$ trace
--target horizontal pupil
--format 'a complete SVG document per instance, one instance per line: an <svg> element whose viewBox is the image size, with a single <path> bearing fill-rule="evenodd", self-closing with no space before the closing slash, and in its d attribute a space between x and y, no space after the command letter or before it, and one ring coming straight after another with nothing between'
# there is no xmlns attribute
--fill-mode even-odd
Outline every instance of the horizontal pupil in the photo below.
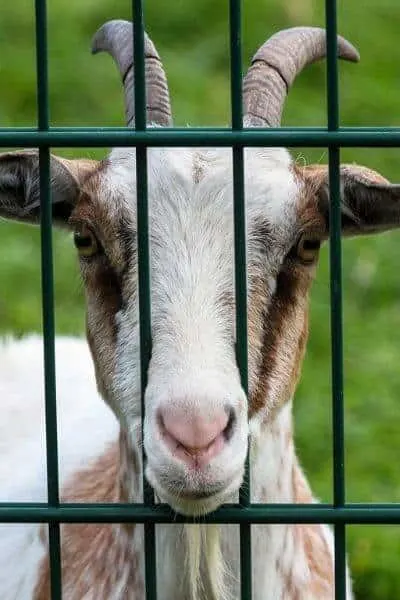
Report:
<svg viewBox="0 0 400 600"><path fill-rule="evenodd" d="M320 246L320 241L318 240L305 240L303 244L303 248L306 250L317 250Z"/></svg>
<svg viewBox="0 0 400 600"><path fill-rule="evenodd" d="M75 244L79 247L89 247L91 246L93 242L91 237L89 236L82 236L79 234L75 234L74 236L74 240Z"/></svg>

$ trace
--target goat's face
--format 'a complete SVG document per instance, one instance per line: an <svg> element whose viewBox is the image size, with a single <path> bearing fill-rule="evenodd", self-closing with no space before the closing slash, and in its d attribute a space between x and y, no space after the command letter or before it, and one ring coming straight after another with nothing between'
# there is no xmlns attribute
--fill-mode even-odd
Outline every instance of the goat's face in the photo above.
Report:
<svg viewBox="0 0 400 600"><path fill-rule="evenodd" d="M249 368L249 401L244 394L235 360L232 161L230 150L148 150L148 191L150 215L152 348L145 399L144 445L147 457L146 473L159 498L181 512L194 514L209 511L235 496L242 481L248 438L267 426L292 395L298 377L307 334L307 297L320 245L327 238L329 225L328 177L326 167L296 168L285 149L245 150L245 194L247 221ZM54 221L73 229L87 295L87 334L94 359L99 390L116 414L132 444L141 447L141 411L139 377L139 350L135 152L115 149L108 160L99 163L52 158L50 167ZM276 35L260 49L244 80L245 125L278 125L284 98L297 71L325 53L325 34L321 29L297 28ZM345 166L341 168L342 232L352 234L386 230L400 224L399 188L363 167ZM0 216L36 222L40 211L37 153L28 151L0 155ZM107 49L114 55L124 78L128 123L132 123L132 25L115 21L102 28L95 40L94 49ZM170 125L168 90L155 48L147 38L145 48L148 90L148 119L160 125ZM355 60L358 53L340 37L338 47L340 56Z"/></svg>
<svg viewBox="0 0 400 600"><path fill-rule="evenodd" d="M250 397L249 406L241 385L235 358L232 164L230 151L154 150L149 151L149 192L151 276L152 350L145 400L146 413L144 441L147 458L147 475L159 497L181 510L210 510L237 491L242 479L249 428L248 415L256 421L265 420L290 396L305 338L307 293L322 232L314 211L307 216L303 182L298 178L286 150L247 150L245 159L248 245ZM137 279L135 157L130 151L113 151L110 159L86 182L70 220L81 245L81 266L87 294L87 329L101 391L133 438L137 440L141 414L138 371L139 343ZM94 253L87 249L92 238Z"/></svg>

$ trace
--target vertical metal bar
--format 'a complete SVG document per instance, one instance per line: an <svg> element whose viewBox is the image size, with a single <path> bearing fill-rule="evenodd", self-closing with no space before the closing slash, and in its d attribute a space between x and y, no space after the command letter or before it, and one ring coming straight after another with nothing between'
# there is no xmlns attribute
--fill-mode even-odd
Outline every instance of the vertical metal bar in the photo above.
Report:
<svg viewBox="0 0 400 600"><path fill-rule="evenodd" d="M137 147L136 152L137 213L138 274L139 319L140 325L140 368L141 390L141 413L143 422L145 411L144 397L147 384L147 375L151 352L151 317L150 294L150 269L148 199L147 178L147 147ZM134 17L134 25L133 29L134 37L133 43L134 57L134 76L135 128L142 131L146 130L146 104L143 7L142 0L134 0L132 9ZM145 584L147 600L157 600L155 524L147 521L144 525L145 551ZM144 475L145 453L143 447L143 496L145 504L154 505L154 493Z"/></svg>
<svg viewBox="0 0 400 600"><path fill-rule="evenodd" d="M334 491L334 505L338 507L343 506L345 499L345 483L344 416L343 371L342 277L340 186L340 147L330 147L329 152L330 214L330 253L331 337L333 436L333 449L334 471L333 477ZM327 84L328 130L338 130L339 124L337 44L337 25L336 0L326 0L327 56ZM335 600L346 600L346 532L344 523L335 524Z"/></svg>
<svg viewBox="0 0 400 600"><path fill-rule="evenodd" d="M233 167L234 238L235 276L236 324L236 358L240 373L242 387L248 395L248 345L247 322L247 277L246 244L246 219L244 181L244 165L243 148L234 145L232 149ZM232 129L241 130L243 125L242 104L242 71L241 48L241 0L230 0L230 67L231 89L231 113ZM251 539L251 524L240 524L241 600L250 600L252 596ZM240 492L239 502L243 506L249 506L250 500L249 453L246 460L246 466L244 479Z"/></svg>
<svg viewBox="0 0 400 600"><path fill-rule="evenodd" d="M42 308L43 318L45 393L46 449L48 502L53 507L59 505L58 451L56 399L54 326L53 262L52 245L52 210L50 192L50 164L49 147L40 146L39 152L41 235ZM46 0L35 0L36 33L36 58L37 80L38 128L42 131L48 130L49 124L48 97L47 32ZM58 523L49 521L50 586L52 600L61 600L62 594L60 540L60 529Z"/></svg>

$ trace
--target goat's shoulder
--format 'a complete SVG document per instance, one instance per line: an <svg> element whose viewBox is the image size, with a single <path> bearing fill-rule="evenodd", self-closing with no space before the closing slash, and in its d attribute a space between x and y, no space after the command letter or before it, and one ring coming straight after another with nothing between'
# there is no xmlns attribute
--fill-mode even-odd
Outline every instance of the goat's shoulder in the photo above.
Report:
<svg viewBox="0 0 400 600"><path fill-rule="evenodd" d="M139 574L138 570L139 560L138 550L130 541L134 525L118 526L111 524L87 523L63 524L61 537L62 549L62 561L63 587L67 596L72 599L93 598L99 600L124 597L122 581L131 589L137 589ZM113 441L99 457L72 475L62 491L62 501L78 503L112 503L118 500L119 445ZM46 600L50 597L49 588L50 575L47 555L40 562L38 579L34 596L34 600ZM47 540L46 532L43 528L41 535L42 539ZM112 571L108 568L110 564L114 565Z"/></svg>
<svg viewBox="0 0 400 600"><path fill-rule="evenodd" d="M0 398L2 413L0 424L0 448L2 459L0 463L0 502L42 502L47 500L45 432L43 342L40 336L29 336L20 340L8 338L0 341ZM67 500L71 493L70 482L77 482L77 475L107 456L112 459L111 448L116 445L118 430L116 419L97 393L92 365L86 342L76 338L56 338L57 417L60 484L63 497ZM5 600L17 598L32 599L40 565L43 561L46 550L40 524L0 524L0 599Z"/></svg>
<svg viewBox="0 0 400 600"><path fill-rule="evenodd" d="M0 466L0 501L42 501L46 495L45 420L43 343L40 336L31 336L18 340L8 338L0 342L0 393L2 417L0 421L0 453L8 460L2 460ZM59 337L55 343L56 367L56 399L60 481L63 485L75 471L102 454L109 443L118 437L118 427L115 417L99 396L96 387L93 365L85 340L77 338ZM35 489L27 490L34 484Z"/></svg>

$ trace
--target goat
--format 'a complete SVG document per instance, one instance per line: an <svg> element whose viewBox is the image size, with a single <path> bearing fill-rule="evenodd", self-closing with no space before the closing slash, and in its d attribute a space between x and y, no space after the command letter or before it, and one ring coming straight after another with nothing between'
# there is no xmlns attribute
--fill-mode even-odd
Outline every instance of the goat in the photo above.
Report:
<svg viewBox="0 0 400 600"><path fill-rule="evenodd" d="M152 351L145 394L144 445L146 456L145 474L158 500L187 515L201 515L237 498L249 445L251 456L251 493L253 502L308 503L315 501L297 458L293 442L292 399L300 373L308 332L308 299L321 245L329 237L329 178L326 166L298 166L285 148L253 148L244 150L248 268L249 398L241 387L235 356L232 184L232 158L230 149L149 148L148 153L148 193L150 210ZM105 161L71 160L50 156L53 221L73 232L86 294L87 338L94 364L97 388L105 403L101 410L84 341L56 340L59 380L60 415L72 420L60 442L66 457L61 469L62 500L66 502L134 502L142 500L141 415L138 375L139 339L137 288L135 149L113 149ZM144 600L143 531L139 525L62 525L62 569L64 598L68 600ZM236 525L156 525L159 600L239 599L239 533ZM333 599L333 536L325 524L252 526L253 599L258 600ZM303 27L280 31L257 51L243 83L244 126L279 127L285 97L297 74L308 64L326 56L326 37L323 29ZM40 526L12 525L0 528L0 597L4 600L46 600L50 597L46 529ZM340 170L343 235L356 235L383 231L400 225L400 188L364 166L343 165ZM19 151L0 154L0 217L36 223L40 212L37 151ZM41 372L37 338L4 344L2 352L3 398L17 398L28 414L37 414L41 389L26 391L19 373ZM134 125L132 25L122 20L105 23L94 38L93 52L108 51L116 61L124 83L127 124ZM147 121L152 126L170 126L172 122L167 81L155 46L145 37ZM3 471L0 488L3 500L31 498L38 479L33 465L31 481L27 482L19 453L8 450L15 477ZM359 54L350 43L338 37L338 56L356 62ZM352 599L351 582L347 574L347 598ZM17 420L6 419L2 420L13 430ZM33 461L33 440L28 449ZM44 425L36 418L39 432Z"/></svg>

